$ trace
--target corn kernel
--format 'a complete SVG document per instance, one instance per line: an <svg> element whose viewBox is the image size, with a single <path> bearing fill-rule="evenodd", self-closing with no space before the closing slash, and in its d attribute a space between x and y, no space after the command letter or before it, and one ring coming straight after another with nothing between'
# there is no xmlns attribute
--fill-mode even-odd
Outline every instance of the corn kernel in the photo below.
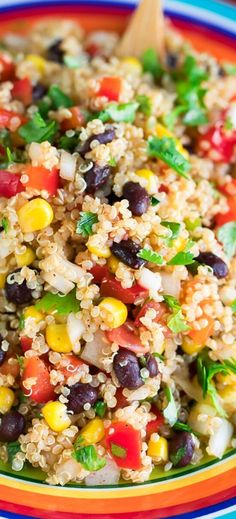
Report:
<svg viewBox="0 0 236 519"><path fill-rule="evenodd" d="M43 314L36 309L34 305L25 308L23 313L25 319L29 318L33 318L36 323L38 323L43 320Z"/></svg>
<svg viewBox="0 0 236 519"><path fill-rule="evenodd" d="M188 152L183 146L180 140L175 137L170 130L169 130L163 125L159 123L156 126L156 134L160 139L166 137L174 138L173 139L175 143L176 149L179 153L180 153L187 159L189 158L189 154Z"/></svg>
<svg viewBox="0 0 236 519"><path fill-rule="evenodd" d="M218 389L218 394L222 399L223 400L222 404L225 410L229 413L235 413L236 409L236 390L235 383L231 385L226 386L222 389Z"/></svg>
<svg viewBox="0 0 236 519"><path fill-rule="evenodd" d="M25 251L23 254L19 254L15 253L15 257L16 261L18 267L28 266L29 265L35 260L36 256L32 248L27 246Z"/></svg>
<svg viewBox="0 0 236 519"><path fill-rule="evenodd" d="M52 222L53 218L53 211L51 205L46 201L41 198L35 198L28 202L18 210L18 218L19 224L23 233L28 233L44 229Z"/></svg>
<svg viewBox="0 0 236 519"><path fill-rule="evenodd" d="M156 440L155 440L151 437L148 443L148 447L147 454L155 460L155 459L159 459L164 462L168 462L168 443L165 437L160 437Z"/></svg>
<svg viewBox="0 0 236 519"><path fill-rule="evenodd" d="M112 253L111 256L108 258L107 265L111 273L112 272L114 275L119 265L119 261Z"/></svg>
<svg viewBox="0 0 236 519"><path fill-rule="evenodd" d="M46 327L46 340L49 347L54 351L60 353L67 353L71 352L73 347L70 340L67 332L67 328L66 324L51 324Z"/></svg>
<svg viewBox="0 0 236 519"><path fill-rule="evenodd" d="M0 273L0 289L3 289L5 285L5 281L7 276L7 274Z"/></svg>
<svg viewBox="0 0 236 519"><path fill-rule="evenodd" d="M230 373L226 375L222 374L223 373L218 373L216 376L217 382L221 384L226 386L228 385L235 384L236 386L236 374L232 373Z"/></svg>
<svg viewBox="0 0 236 519"><path fill-rule="evenodd" d="M185 354L192 355L198 353L205 347L205 343L204 345L198 345L189 339L185 338L181 346L181 347Z"/></svg>
<svg viewBox="0 0 236 519"><path fill-rule="evenodd" d="M43 407L41 411L43 415L45 420L51 429L56 432L61 432L67 428L71 425L71 421L67 413L67 409L66 405L58 401L53 402L49 402L45 405Z"/></svg>
<svg viewBox="0 0 236 519"><path fill-rule="evenodd" d="M136 175L142 178L146 181L145 186L146 189L150 195L156 193L157 191L157 179L153 172L151 170L145 169L141 169L137 171L136 170Z"/></svg>
<svg viewBox="0 0 236 519"><path fill-rule="evenodd" d="M92 253L90 254L95 254L97 257L102 258L109 258L111 255L111 251L109 247L107 246L98 246L94 245L92 240L88 240L87 245L86 243L88 250Z"/></svg>
<svg viewBox="0 0 236 519"><path fill-rule="evenodd" d="M142 70L143 70L141 62L135 57L131 56L130 56L122 59L122 65L125 65L125 68L127 68L127 71L133 73L138 74L138 75L142 74Z"/></svg>
<svg viewBox="0 0 236 519"><path fill-rule="evenodd" d="M45 59L40 56L32 54L28 54L25 59L27 60L25 61L31 62L36 68L40 74L43 74L45 71L45 67L46 63Z"/></svg>
<svg viewBox="0 0 236 519"><path fill-rule="evenodd" d="M115 298L111 297L106 297L98 305L101 311L101 315L104 322L109 328L113 329L118 327L122 325L126 321L128 313L127 308L124 303Z"/></svg>
<svg viewBox="0 0 236 519"><path fill-rule="evenodd" d="M97 417L93 419L81 430L80 435L82 439L82 443L86 445L93 444L95 444L99 442L103 439L105 432L103 421L99 418Z"/></svg>
<svg viewBox="0 0 236 519"><path fill-rule="evenodd" d="M0 388L0 413L3 414L7 413L11 408L14 402L15 396L13 391L9 388L2 386Z"/></svg>
<svg viewBox="0 0 236 519"><path fill-rule="evenodd" d="M186 239L181 237L179 237L175 239L173 243L173 247L175 248L176 253L183 250L185 247L186 243Z"/></svg>

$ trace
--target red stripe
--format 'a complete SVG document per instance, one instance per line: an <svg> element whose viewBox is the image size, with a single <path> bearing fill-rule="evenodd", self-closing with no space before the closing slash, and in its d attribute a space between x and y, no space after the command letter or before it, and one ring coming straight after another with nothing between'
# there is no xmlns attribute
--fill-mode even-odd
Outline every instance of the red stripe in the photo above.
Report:
<svg viewBox="0 0 236 519"><path fill-rule="evenodd" d="M231 46L234 41L234 38L221 33L216 30L206 27L200 25L202 24L195 23L188 20L182 20L178 18L172 17L174 18L171 17L172 22L174 26L175 26L181 30L187 30L190 32L196 30L196 25L197 27L198 34L200 34L207 38L214 39L218 41L227 45Z"/></svg>

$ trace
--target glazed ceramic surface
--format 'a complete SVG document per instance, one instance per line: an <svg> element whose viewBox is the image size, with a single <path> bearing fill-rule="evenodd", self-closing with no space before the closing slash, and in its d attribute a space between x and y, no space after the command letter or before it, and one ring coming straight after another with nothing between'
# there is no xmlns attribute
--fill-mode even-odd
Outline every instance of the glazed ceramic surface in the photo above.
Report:
<svg viewBox="0 0 236 519"><path fill-rule="evenodd" d="M45 485L43 473L27 465L20 473L13 473L8 465L0 464L0 518L19 519L30 517L57 519L87 519L129 519L187 519L203 517L210 519L221 517L225 519L236 519L236 451L229 451L222 460L205 459L200 466L187 468L166 473L156 468L150 481L142 484L122 484L118 486L86 488L80 485L72 485L61 488ZM0 36L7 31L22 33L30 29L31 25L43 17L57 18L62 17L77 19L86 30L102 29L122 31L136 2L102 0L97 1L89 0L56 0L41 2L33 0L23 3L16 0L0 0ZM236 7L209 0L196 0L192 6L192 0L165 0L165 13L180 30L186 38L190 40L197 50L210 52L223 61L236 62L235 48L236 26Z"/></svg>

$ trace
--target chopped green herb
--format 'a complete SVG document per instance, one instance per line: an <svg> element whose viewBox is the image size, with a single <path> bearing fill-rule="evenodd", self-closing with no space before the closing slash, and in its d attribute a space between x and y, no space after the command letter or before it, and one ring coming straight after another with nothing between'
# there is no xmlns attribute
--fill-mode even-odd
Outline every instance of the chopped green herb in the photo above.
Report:
<svg viewBox="0 0 236 519"><path fill-rule="evenodd" d="M170 460L173 464L173 466L177 466L182 459L183 459L186 454L186 452L187 446L182 446L174 453L170 454Z"/></svg>
<svg viewBox="0 0 236 519"><path fill-rule="evenodd" d="M170 295L164 295L164 300L169 307L173 312L171 316L169 316L167 320L167 324L170 330L174 333L178 333L189 330L189 326L186 323L184 316L183 316L180 303L178 302L176 298Z"/></svg>
<svg viewBox="0 0 236 519"><path fill-rule="evenodd" d="M55 312L59 315L67 315L72 312L75 313L80 310L80 302L76 298L76 290L74 289L66 295L55 294L48 292L36 303L35 308L40 311L47 313Z"/></svg>
<svg viewBox="0 0 236 519"><path fill-rule="evenodd" d="M61 148L67 151L73 152L78 144L79 136L78 132L75 132L73 136L70 137L65 134L60 137L58 145L59 145L59 148Z"/></svg>
<svg viewBox="0 0 236 519"><path fill-rule="evenodd" d="M172 259L168 261L167 265L191 265L194 261L194 254L188 250L193 246L194 242L192 241L190 239L186 245L184 250L177 253Z"/></svg>
<svg viewBox="0 0 236 519"><path fill-rule="evenodd" d="M168 423L172 426L176 423L177 419L177 409L175 401L171 390L169 387L165 387L165 393L168 403L167 407L163 410L163 414Z"/></svg>
<svg viewBox="0 0 236 519"><path fill-rule="evenodd" d="M98 400L94 405L93 408L95 411L96 415L97 415L102 418L105 416L107 408L107 404L103 401L102 400Z"/></svg>
<svg viewBox="0 0 236 519"><path fill-rule="evenodd" d="M174 130L174 126L180 114L186 111L184 106L177 106L171 111L164 115L163 120L164 123L169 130L172 131Z"/></svg>
<svg viewBox="0 0 236 519"><path fill-rule="evenodd" d="M27 143L36 142L40 143L47 140L52 141L58 129L58 123L55 121L44 121L39 112L35 112L31 120L24 125L19 128L18 133Z"/></svg>
<svg viewBox="0 0 236 519"><path fill-rule="evenodd" d="M151 48L148 48L143 54L141 58L141 59L143 66L143 71L149 73L155 78L153 79L157 79L163 74L163 70L158 59L157 54L155 50Z"/></svg>
<svg viewBox="0 0 236 519"><path fill-rule="evenodd" d="M228 117L225 120L224 124L224 128L227 130L232 130L234 128L232 120Z"/></svg>
<svg viewBox="0 0 236 519"><path fill-rule="evenodd" d="M138 110L148 117L151 115L152 109L152 105L151 100L148 96L144 95L138 95L136 98L137 102L139 103L139 107Z"/></svg>
<svg viewBox="0 0 236 519"><path fill-rule="evenodd" d="M21 315L19 317L19 330L23 330L25 326L25 318L23 313L21 313Z"/></svg>
<svg viewBox="0 0 236 519"><path fill-rule="evenodd" d="M14 442L10 442L6 444L7 451L8 457L8 462L11 464L16 454L21 451L21 446L18 440Z"/></svg>
<svg viewBox="0 0 236 519"><path fill-rule="evenodd" d="M52 102L52 106L54 109L58 109L62 107L67 108L69 108L73 106L73 102L70 97L67 96L58 86L54 84L55 85L51 85L48 91L48 95Z"/></svg>
<svg viewBox="0 0 236 519"><path fill-rule="evenodd" d="M153 195L151 198L151 205L155 207L156 206L161 202L155 197Z"/></svg>
<svg viewBox="0 0 236 519"><path fill-rule="evenodd" d="M111 158L108 162L108 166L109 165L112 167L116 167L117 163L115 159L112 157Z"/></svg>
<svg viewBox="0 0 236 519"><path fill-rule="evenodd" d="M157 253L149 249L144 248L139 251L137 255L138 257L150 262L151 262L157 265L162 265L163 263L163 258Z"/></svg>
<svg viewBox="0 0 236 519"><path fill-rule="evenodd" d="M194 219L188 218L185 219L185 224L186 228L189 232L193 232L197 227L201 226L201 219L198 217Z"/></svg>
<svg viewBox="0 0 236 519"><path fill-rule="evenodd" d="M161 224L163 226L169 229L170 229L171 233L171 240L173 240L177 238L179 236L181 228L181 224L176 222L162 221Z"/></svg>
<svg viewBox="0 0 236 519"><path fill-rule="evenodd" d="M49 110L52 109L52 103L51 99L47 96L45 96L41 99L40 99L37 105L38 106L38 110L42 118L45 119L47 118Z"/></svg>
<svg viewBox="0 0 236 519"><path fill-rule="evenodd" d="M188 424L180 422L181 421L178 421L174 424L173 428L176 430L184 431L192 433L193 431L192 429Z"/></svg>
<svg viewBox="0 0 236 519"><path fill-rule="evenodd" d="M72 455L86 470L91 471L97 471L103 468L106 464L106 460L103 458L99 458L96 449L93 445L89 445L75 450L74 451Z"/></svg>
<svg viewBox="0 0 236 519"><path fill-rule="evenodd" d="M189 175L186 173L190 170L190 165L183 155L177 151L175 142L173 138L165 137L161 139L152 135L148 140L148 152L149 156L158 158L162 160L178 173L179 175L185 177L183 178L189 179Z"/></svg>
<svg viewBox="0 0 236 519"><path fill-rule="evenodd" d="M4 148L8 148L7 147L11 148L12 144L11 138L11 134L9 130L3 128L1 129L0 130L0 143Z"/></svg>
<svg viewBox="0 0 236 519"><path fill-rule="evenodd" d="M87 237L93 234L92 228L94 224L98 223L98 218L96 214L89 211L85 212L80 212L80 220L77 222L76 231L77 234L82 234L83 237Z"/></svg>
<svg viewBox="0 0 236 519"><path fill-rule="evenodd" d="M18 363L20 367L20 369L24 369L24 357L22 356L16 355L16 358Z"/></svg>
<svg viewBox="0 0 236 519"><path fill-rule="evenodd" d="M191 84L199 84L204 80L208 79L208 75L204 69L198 65L195 57L191 55L187 55L189 56L186 56L185 61L183 66L183 70L186 77Z"/></svg>
<svg viewBox="0 0 236 519"><path fill-rule="evenodd" d="M163 363L164 359L164 355L160 354L156 352L153 352L152 355L157 358L159 358Z"/></svg>
<svg viewBox="0 0 236 519"><path fill-rule="evenodd" d="M224 250L226 255L230 258L231 258L235 255L236 251L236 222L231 221L225 224L220 227L219 228L217 234L219 240L223 245Z"/></svg>
<svg viewBox="0 0 236 519"><path fill-rule="evenodd" d="M112 442L111 443L111 452L113 456L124 459L127 457L127 450L123 447Z"/></svg>
<svg viewBox="0 0 236 519"><path fill-rule="evenodd" d="M2 227L5 233L7 233L9 229L9 220L5 217L4 216L0 222L0 227Z"/></svg>
<svg viewBox="0 0 236 519"><path fill-rule="evenodd" d="M235 76L236 74L236 65L235 65L231 63L226 63L226 62L222 64L224 71L229 75L231 75Z"/></svg>
<svg viewBox="0 0 236 519"><path fill-rule="evenodd" d="M26 396L22 390L20 390L18 394L20 402L21 403L27 403L28 401L28 397Z"/></svg>
<svg viewBox="0 0 236 519"><path fill-rule="evenodd" d="M236 299L231 303L230 307L231 306L233 312L236 313Z"/></svg>
<svg viewBox="0 0 236 519"><path fill-rule="evenodd" d="M87 63L87 58L85 54L78 56L65 55L63 58L64 64L69 68L73 69L77 68L80 68L86 65Z"/></svg>
<svg viewBox="0 0 236 519"><path fill-rule="evenodd" d="M138 102L128 102L130 103L115 104L111 104L104 110L99 113L96 117L105 122L112 120L116 122L122 122L133 123L135 118L136 111L138 110L139 104Z"/></svg>

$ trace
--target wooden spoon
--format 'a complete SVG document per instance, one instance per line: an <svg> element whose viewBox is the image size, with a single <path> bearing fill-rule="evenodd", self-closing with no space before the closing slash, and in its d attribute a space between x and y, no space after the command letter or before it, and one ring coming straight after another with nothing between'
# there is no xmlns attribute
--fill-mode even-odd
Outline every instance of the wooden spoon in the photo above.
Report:
<svg viewBox="0 0 236 519"><path fill-rule="evenodd" d="M117 57L132 56L140 57L144 51L150 48L155 49L159 57L162 58L164 54L165 41L164 40L164 18L162 6L162 0L140 0L139 5L132 16L127 28L118 45L116 51Z"/></svg>

